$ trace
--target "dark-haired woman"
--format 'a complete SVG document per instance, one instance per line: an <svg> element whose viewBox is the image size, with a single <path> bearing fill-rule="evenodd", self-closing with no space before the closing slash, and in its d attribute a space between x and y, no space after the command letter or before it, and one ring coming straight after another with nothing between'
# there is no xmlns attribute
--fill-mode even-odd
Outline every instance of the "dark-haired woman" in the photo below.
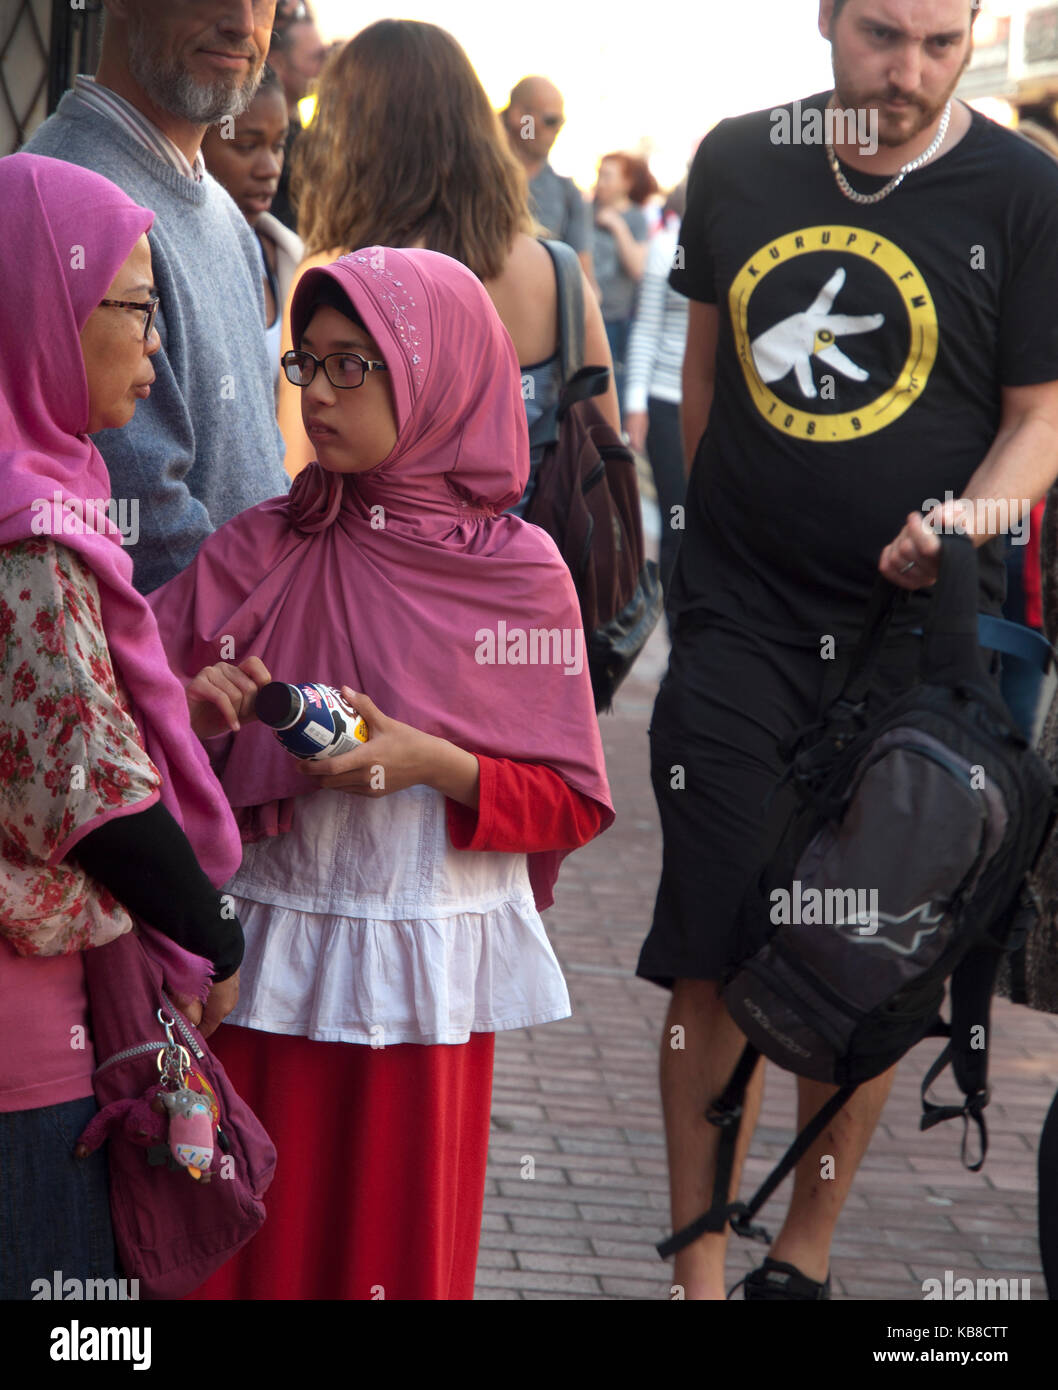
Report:
<svg viewBox="0 0 1058 1390"><path fill-rule="evenodd" d="M636 306L637 291L645 271L648 252L649 228L643 206L658 187L644 160L620 153L606 155L600 162L595 192L593 260L596 281L601 297L601 309L612 356L619 403L624 413L624 375L628 341Z"/></svg>
<svg viewBox="0 0 1058 1390"><path fill-rule="evenodd" d="M429 23L386 19L369 26L330 59L320 79L316 117L297 145L291 176L307 258L299 272L328 263L352 249L374 244L436 250L463 262L480 278L513 342L522 369L523 393L530 425L556 398L561 387L556 283L551 257L535 238L524 172L510 151L501 126L465 52L447 32ZM295 476L315 455L300 421L299 391L281 379L278 418L286 443L286 467ZM585 278L585 361L610 366L612 362L599 306ZM613 384L598 402L613 427L620 427L617 395ZM283 352L292 347L288 304L284 319Z"/></svg>
<svg viewBox="0 0 1058 1390"><path fill-rule="evenodd" d="M278 392L282 311L296 270L305 252L299 237L269 212L282 174L290 123L283 88L275 71L266 65L258 92L245 112L235 120L231 136L224 135L221 125L208 128L201 147L209 172L226 188L256 235L261 255L265 300L266 342Z"/></svg>

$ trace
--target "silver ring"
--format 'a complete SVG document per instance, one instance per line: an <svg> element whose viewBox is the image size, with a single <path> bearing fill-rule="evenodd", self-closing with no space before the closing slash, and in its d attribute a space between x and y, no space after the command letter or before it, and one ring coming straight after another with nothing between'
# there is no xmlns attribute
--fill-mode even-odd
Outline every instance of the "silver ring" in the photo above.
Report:
<svg viewBox="0 0 1058 1390"><path fill-rule="evenodd" d="M917 562L911 561L901 569L900 573L905 573L914 568L915 568Z"/></svg>

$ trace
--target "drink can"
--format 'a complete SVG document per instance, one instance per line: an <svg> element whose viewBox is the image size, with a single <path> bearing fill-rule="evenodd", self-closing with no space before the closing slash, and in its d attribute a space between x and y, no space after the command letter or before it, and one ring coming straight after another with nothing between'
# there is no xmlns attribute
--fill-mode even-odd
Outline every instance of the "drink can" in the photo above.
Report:
<svg viewBox="0 0 1058 1390"><path fill-rule="evenodd" d="M314 760L331 757L355 750L368 741L368 727L359 712L343 698L339 691L324 683L304 683L295 685L274 680L262 687L256 697L256 712L261 722L272 728L277 739L286 749L299 758Z"/></svg>

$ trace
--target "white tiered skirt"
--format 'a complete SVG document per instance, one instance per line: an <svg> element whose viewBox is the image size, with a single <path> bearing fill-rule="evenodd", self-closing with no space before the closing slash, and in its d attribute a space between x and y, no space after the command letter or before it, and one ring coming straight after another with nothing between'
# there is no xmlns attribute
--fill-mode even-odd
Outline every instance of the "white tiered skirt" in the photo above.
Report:
<svg viewBox="0 0 1058 1390"><path fill-rule="evenodd" d="M443 797L429 788L415 787L376 800L323 789L298 800L290 833L246 846L242 866L228 886L247 939L238 1004L229 1021L252 1029L381 1047L400 1044L463 1044L472 1033L517 1029L570 1016L571 1008L564 978L533 900L525 855L455 850L448 841Z"/></svg>

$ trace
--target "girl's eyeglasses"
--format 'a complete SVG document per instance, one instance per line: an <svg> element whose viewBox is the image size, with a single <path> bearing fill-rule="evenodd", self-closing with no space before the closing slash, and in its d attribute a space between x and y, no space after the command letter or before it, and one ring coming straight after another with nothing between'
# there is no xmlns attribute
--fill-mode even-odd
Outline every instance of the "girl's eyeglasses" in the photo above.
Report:
<svg viewBox="0 0 1058 1390"><path fill-rule="evenodd" d="M387 365L379 361L368 361L358 354L346 352L333 353L320 360L306 351L291 350L282 356L281 361L287 379L293 384L303 388L308 386L314 378L318 367L323 367L330 384L339 389L355 389L361 386L367 372L388 370Z"/></svg>
<svg viewBox="0 0 1058 1390"><path fill-rule="evenodd" d="M143 336L145 341L150 337L159 303L159 296L153 296L148 302L138 302L107 299L100 301L101 306L117 307L137 310L144 313L145 319Z"/></svg>

